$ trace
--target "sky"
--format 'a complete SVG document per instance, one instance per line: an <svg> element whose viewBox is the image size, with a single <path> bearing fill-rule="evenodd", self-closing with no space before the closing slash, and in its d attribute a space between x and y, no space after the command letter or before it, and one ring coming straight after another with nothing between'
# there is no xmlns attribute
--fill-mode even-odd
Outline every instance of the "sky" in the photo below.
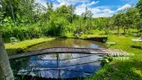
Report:
<svg viewBox="0 0 142 80"><path fill-rule="evenodd" d="M89 11L90 9L93 14L94 19L95 18L100 17L110 17L115 14L119 11L130 7L133 6L137 5L135 4L140 0L36 0L36 3L39 3L46 7L47 7L46 2L52 2L54 7L54 9L55 9L63 5L71 5L71 4L76 7L75 13L78 15L81 15L84 11L85 13L85 8L88 7Z"/></svg>

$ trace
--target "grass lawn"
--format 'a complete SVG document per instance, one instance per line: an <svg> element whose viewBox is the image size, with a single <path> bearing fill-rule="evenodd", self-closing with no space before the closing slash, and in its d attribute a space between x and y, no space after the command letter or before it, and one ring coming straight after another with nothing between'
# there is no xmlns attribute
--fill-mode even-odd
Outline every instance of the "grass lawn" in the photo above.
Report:
<svg viewBox="0 0 142 80"><path fill-rule="evenodd" d="M88 79L91 80L142 80L142 49L137 48L133 48L130 46L132 42L130 41L134 38L133 37L117 36L113 35L109 35L108 37L108 41L111 41L116 42L116 45L109 47L113 49L118 49L126 51L130 53L132 53L135 55L129 58L131 59L127 60L115 60L113 61L109 64L107 64L101 69L93 76L90 78Z"/></svg>
<svg viewBox="0 0 142 80"><path fill-rule="evenodd" d="M16 54L21 52L25 52L28 47L41 43L48 41L50 41L56 38L38 38L40 39L35 39L22 41L18 43L13 44L9 43L5 44L6 50L9 55L11 55Z"/></svg>

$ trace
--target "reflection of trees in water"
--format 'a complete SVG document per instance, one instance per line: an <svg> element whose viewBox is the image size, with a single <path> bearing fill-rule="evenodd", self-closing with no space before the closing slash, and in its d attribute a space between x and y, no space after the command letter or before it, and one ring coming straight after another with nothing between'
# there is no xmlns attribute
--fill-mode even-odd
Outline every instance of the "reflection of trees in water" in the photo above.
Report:
<svg viewBox="0 0 142 80"><path fill-rule="evenodd" d="M56 61L57 57L57 54L59 54L59 59L71 59L72 58L72 54L70 53L54 53L46 55L41 55L37 57L37 61L38 59L43 60L50 60L50 59L54 60L55 59ZM35 59L36 59L36 58L35 57Z"/></svg>
<svg viewBox="0 0 142 80"><path fill-rule="evenodd" d="M90 43L90 42L86 40L74 39L66 39L65 42L66 45L64 46L72 47L76 46L81 47L85 47L83 48L91 47L89 46L93 43Z"/></svg>
<svg viewBox="0 0 142 80"><path fill-rule="evenodd" d="M56 58L57 56L57 54L51 54L51 57Z"/></svg>
<svg viewBox="0 0 142 80"><path fill-rule="evenodd" d="M11 67L14 73L19 73L17 72L21 69L26 69L26 67L30 64L29 59L30 58L25 57L27 58L14 59L10 60Z"/></svg>
<svg viewBox="0 0 142 80"><path fill-rule="evenodd" d="M63 54L59 54L59 58L62 59L71 59L72 57L73 56L69 53L65 53Z"/></svg>
<svg viewBox="0 0 142 80"><path fill-rule="evenodd" d="M34 46L28 49L31 50L35 50L45 48L59 47L75 47L76 46L82 48L92 48L94 47L90 45L95 45L96 44L95 48L99 46L102 46L103 44L98 42L86 40L76 39L57 39L59 40L55 40L44 43L39 44Z"/></svg>

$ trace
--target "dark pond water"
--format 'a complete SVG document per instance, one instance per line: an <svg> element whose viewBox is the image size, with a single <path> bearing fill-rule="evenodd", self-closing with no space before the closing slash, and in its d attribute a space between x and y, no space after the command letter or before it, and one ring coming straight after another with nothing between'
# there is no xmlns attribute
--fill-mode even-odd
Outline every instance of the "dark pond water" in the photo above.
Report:
<svg viewBox="0 0 142 80"><path fill-rule="evenodd" d="M74 39L57 39L59 40L55 40L43 43L39 44L29 48L29 50L36 50L45 48L58 47L68 47L83 48L105 48L105 45L100 42L92 41L88 40Z"/></svg>
<svg viewBox="0 0 142 80"><path fill-rule="evenodd" d="M39 77L46 78L57 78L55 79L62 78L68 78L85 77L90 76L94 74L101 66L100 64L102 59L103 59L102 55L87 54L73 53L53 53L51 54L40 55L25 57L26 58L14 59L10 60L11 65L13 70L15 74L21 75L26 75ZM36 50L44 48L55 47L71 47L88 48L104 48L105 46L101 43L93 41L82 40L72 39L59 39L61 40L56 40L40 44L34 46L28 49L31 50Z"/></svg>

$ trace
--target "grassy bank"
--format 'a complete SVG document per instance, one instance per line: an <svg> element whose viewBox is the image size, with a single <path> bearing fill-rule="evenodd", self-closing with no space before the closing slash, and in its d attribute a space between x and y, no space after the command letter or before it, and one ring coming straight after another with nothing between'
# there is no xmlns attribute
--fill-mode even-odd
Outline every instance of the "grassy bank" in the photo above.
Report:
<svg viewBox="0 0 142 80"><path fill-rule="evenodd" d="M25 52L26 51L26 47L27 48L34 45L48 41L50 41L56 38L38 38L40 39L35 39L22 41L18 43L12 44L13 43L9 43L5 44L6 50L9 55L16 54L21 52Z"/></svg>
<svg viewBox="0 0 142 80"><path fill-rule="evenodd" d="M116 45L110 47L110 48L115 49L123 50L133 54L135 55L129 58L131 59L127 60L115 60L111 62L112 63L106 65L101 69L93 76L90 78L88 79L91 80L142 80L142 49L138 48L132 48L131 45L132 41L131 41L134 37L117 36L114 35L110 36L112 35L108 36L108 41L111 41L116 42ZM138 45L137 43L136 45Z"/></svg>

